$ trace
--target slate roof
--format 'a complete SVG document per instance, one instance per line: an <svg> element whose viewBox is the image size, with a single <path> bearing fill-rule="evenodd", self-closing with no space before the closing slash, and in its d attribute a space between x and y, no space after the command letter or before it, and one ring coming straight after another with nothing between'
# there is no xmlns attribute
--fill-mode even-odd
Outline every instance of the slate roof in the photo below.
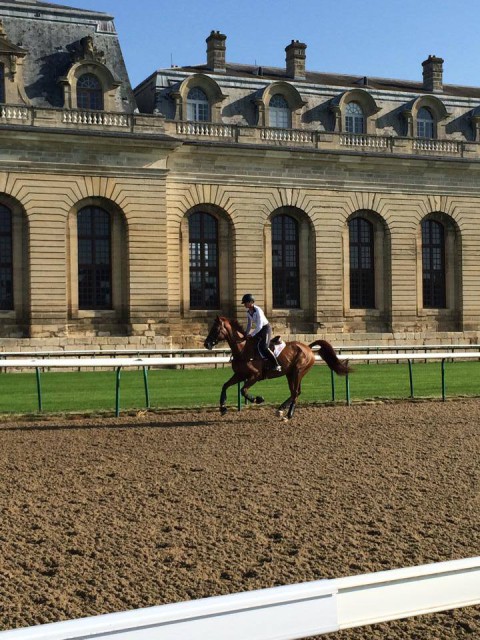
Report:
<svg viewBox="0 0 480 640"><path fill-rule="evenodd" d="M113 18L108 14L75 9L45 2L17 2L10 0L0 0L0 15L9 41L26 49L27 53L24 64L24 75L25 91L33 107L64 107L63 90L57 80L67 73L72 64L72 55L82 37L89 35L93 37L95 47L105 53L105 64L120 83L118 109L125 112L133 112L136 105L120 46L119 40L113 25ZM110 23L108 30L104 29L106 23Z"/></svg>
<svg viewBox="0 0 480 640"><path fill-rule="evenodd" d="M296 84L301 85L302 83L332 86L343 86L354 88L375 89L386 91L402 92L420 94L431 94L423 88L423 83L413 81L329 73L307 71L305 80L295 80ZM226 76L250 78L257 78L262 77L270 80L293 82L286 74L285 68L249 65L233 63L226 63ZM470 87L444 84L442 95L471 98L480 98L480 87ZM191 73L201 72L206 73L211 72L206 65L177 67L179 70Z"/></svg>

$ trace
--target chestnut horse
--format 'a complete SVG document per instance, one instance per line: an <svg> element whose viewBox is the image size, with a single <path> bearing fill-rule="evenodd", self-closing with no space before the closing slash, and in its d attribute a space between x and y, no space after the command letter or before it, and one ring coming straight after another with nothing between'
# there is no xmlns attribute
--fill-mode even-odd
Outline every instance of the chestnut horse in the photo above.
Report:
<svg viewBox="0 0 480 640"><path fill-rule="evenodd" d="M211 350L219 341L226 340L230 347L232 354L231 366L234 372L233 376L223 385L220 398L220 411L223 416L226 412L227 389L232 385L243 382L241 393L249 402L259 404L265 401L260 395L255 397L249 394L249 389L260 380L286 376L289 384L290 395L287 399L279 408L279 415L283 417L283 412L289 404L287 419L291 419L294 413L297 400L301 392L301 381L314 364L315 358L312 347L319 345L319 354L331 369L339 375L345 375L351 371L348 364L340 361L333 348L327 341L321 340L315 341L308 346L297 341L287 342L277 359L283 371L279 372L273 371L270 362L262 358L258 352L255 338L246 335L238 321L223 317L217 316L204 343L205 348Z"/></svg>

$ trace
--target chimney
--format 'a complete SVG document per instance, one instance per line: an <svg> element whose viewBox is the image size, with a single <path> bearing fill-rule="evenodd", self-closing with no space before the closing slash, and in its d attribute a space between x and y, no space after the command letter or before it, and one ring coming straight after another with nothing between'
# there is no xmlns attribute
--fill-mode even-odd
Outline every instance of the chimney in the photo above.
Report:
<svg viewBox="0 0 480 640"><path fill-rule="evenodd" d="M226 36L218 31L211 31L210 36L206 39L207 45L207 65L208 69L218 73L226 73L226 62L225 58L226 48Z"/></svg>
<svg viewBox="0 0 480 640"><path fill-rule="evenodd" d="M307 45L296 40L297 41L292 40L290 44L285 48L286 54L286 70L287 76L297 80L304 80L306 76L305 64L306 56L305 52Z"/></svg>
<svg viewBox="0 0 480 640"><path fill-rule="evenodd" d="M428 59L422 62L423 70L423 88L428 91L436 93L443 91L443 64L444 60L433 55L429 55Z"/></svg>

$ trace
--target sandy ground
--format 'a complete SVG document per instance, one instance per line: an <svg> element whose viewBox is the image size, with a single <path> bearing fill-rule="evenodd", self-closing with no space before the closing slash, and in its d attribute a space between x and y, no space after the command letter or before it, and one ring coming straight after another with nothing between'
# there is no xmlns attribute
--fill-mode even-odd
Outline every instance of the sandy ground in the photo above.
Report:
<svg viewBox="0 0 480 640"><path fill-rule="evenodd" d="M279 422L271 409L253 408L219 417L214 411L160 413L120 418L42 420L0 423L0 630L253 589L480 555L480 400L463 400L451 402L376 404L347 407L299 407L293 423ZM332 639L480 638L480 607L474 607L321 636Z"/></svg>

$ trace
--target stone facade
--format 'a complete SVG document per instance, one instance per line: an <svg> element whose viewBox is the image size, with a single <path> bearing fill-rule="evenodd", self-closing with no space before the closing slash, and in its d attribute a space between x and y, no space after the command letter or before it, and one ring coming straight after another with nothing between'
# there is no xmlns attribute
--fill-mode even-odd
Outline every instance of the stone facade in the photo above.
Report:
<svg viewBox="0 0 480 640"><path fill-rule="evenodd" d="M480 89L443 84L443 60L432 55L424 62L422 83L309 72L305 44L293 40L286 48L285 69L229 64L225 35L215 31L208 35L206 65L159 70L132 91L111 16L29 0L1 2L0 59L4 72L4 99L0 107L0 204L11 212L13 307L0 311L1 349L199 347L213 318L219 313L244 317L239 298L247 291L253 292L279 334L306 340L323 337L337 345L477 342L480 334L480 141ZM79 212L94 206L109 214L111 293L108 308L87 308L79 302ZM217 222L218 306L206 309L191 304L189 219L194 213L206 213ZM293 309L276 306L272 283L272 222L278 214L294 220L297 230L299 303ZM374 306L351 305L349 223L359 217L372 227ZM437 307L423 304L422 222L433 220L443 229L444 304ZM102 109L80 107L81 79L87 77L101 86ZM189 112L195 88L205 97L204 111L197 120ZM353 130L347 116L352 103L362 112L362 130ZM273 106L280 96L284 121L280 127ZM426 135L420 135L426 112L431 119Z"/></svg>

